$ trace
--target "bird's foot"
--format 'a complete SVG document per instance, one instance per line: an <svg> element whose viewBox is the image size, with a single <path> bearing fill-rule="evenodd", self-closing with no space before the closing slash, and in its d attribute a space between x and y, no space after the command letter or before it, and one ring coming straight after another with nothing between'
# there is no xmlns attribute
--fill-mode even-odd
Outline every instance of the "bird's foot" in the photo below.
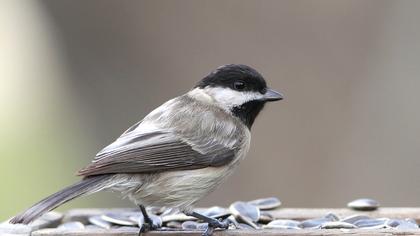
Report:
<svg viewBox="0 0 420 236"><path fill-rule="evenodd" d="M139 236L141 236L143 232L144 233L155 230L159 229L161 225L155 224L149 215L148 215L146 210L144 206L142 205L138 206L140 207L142 213L143 219L143 224L139 225L140 227Z"/></svg>
<svg viewBox="0 0 420 236"><path fill-rule="evenodd" d="M223 221L215 219L212 219L208 224L207 229L203 232L202 236L211 236L216 228L224 229L228 229L229 225L230 224L226 221Z"/></svg>
<svg viewBox="0 0 420 236"><path fill-rule="evenodd" d="M139 235L140 236L143 234L141 233L145 233L147 232L156 230L160 228L160 226L149 222L146 222L142 224L140 228Z"/></svg>
<svg viewBox="0 0 420 236"><path fill-rule="evenodd" d="M211 227L217 228L226 229L229 227L229 223L225 220L225 221L214 219L211 220L213 221L208 222L208 225Z"/></svg>
<svg viewBox="0 0 420 236"><path fill-rule="evenodd" d="M223 229L227 229L229 226L229 222L226 220L223 221L206 216L193 211L194 212L187 212L184 214L191 216L192 216L207 223L208 224L206 229L202 235L205 236L211 236L215 229L218 228Z"/></svg>

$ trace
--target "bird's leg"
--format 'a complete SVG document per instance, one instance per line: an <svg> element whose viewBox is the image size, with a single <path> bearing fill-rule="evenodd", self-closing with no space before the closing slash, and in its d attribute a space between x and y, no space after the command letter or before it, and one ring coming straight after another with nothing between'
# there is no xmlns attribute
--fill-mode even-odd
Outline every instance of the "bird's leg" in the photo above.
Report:
<svg viewBox="0 0 420 236"><path fill-rule="evenodd" d="M159 228L159 226L154 224L153 225L153 221L149 216L144 206L140 204L139 207L143 216L143 218L144 222L142 226L138 226L142 228L140 228L139 236L143 233L153 230L155 230Z"/></svg>
<svg viewBox="0 0 420 236"><path fill-rule="evenodd" d="M194 212L189 212L185 213L186 215L191 216L192 216L205 222L208 223L208 227L207 228L202 235L205 236L211 236L215 228L227 229L229 227L229 223L226 221L222 221L212 218L206 216L193 211Z"/></svg>

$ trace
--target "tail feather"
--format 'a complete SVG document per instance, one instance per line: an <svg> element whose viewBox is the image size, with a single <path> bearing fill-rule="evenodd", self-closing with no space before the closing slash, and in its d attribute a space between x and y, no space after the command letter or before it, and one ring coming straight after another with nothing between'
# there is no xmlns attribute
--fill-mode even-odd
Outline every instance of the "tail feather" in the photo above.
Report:
<svg viewBox="0 0 420 236"><path fill-rule="evenodd" d="M107 175L99 175L95 176L91 176L84 179L77 183L65 188L64 189L49 196L34 205L22 213L16 216L10 220L10 223L15 224L20 223L27 224L31 222L43 214L73 199L83 195L101 190L105 186L104 183L111 176Z"/></svg>

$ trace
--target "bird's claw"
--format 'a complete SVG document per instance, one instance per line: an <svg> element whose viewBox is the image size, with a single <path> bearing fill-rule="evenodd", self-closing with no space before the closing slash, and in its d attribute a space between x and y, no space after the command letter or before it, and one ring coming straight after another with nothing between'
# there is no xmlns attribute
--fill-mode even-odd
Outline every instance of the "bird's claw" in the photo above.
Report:
<svg viewBox="0 0 420 236"><path fill-rule="evenodd" d="M152 223L146 223L146 222L141 225L140 230L138 235L141 236L143 232L144 233L149 232L149 231L153 231L159 229L159 226Z"/></svg>
<svg viewBox="0 0 420 236"><path fill-rule="evenodd" d="M229 225L230 224L226 221L223 221L215 219L213 221L209 222L207 227L205 231L203 232L202 236L211 236L216 228L224 229L228 229Z"/></svg>
<svg viewBox="0 0 420 236"><path fill-rule="evenodd" d="M219 220L215 219L214 221L208 223L209 226L215 228L227 229L229 227L229 223L226 221Z"/></svg>

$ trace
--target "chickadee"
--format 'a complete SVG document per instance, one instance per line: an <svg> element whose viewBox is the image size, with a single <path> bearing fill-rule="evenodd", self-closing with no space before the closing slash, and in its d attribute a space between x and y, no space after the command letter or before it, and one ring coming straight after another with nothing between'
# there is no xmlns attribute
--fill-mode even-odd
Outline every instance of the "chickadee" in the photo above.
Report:
<svg viewBox="0 0 420 236"><path fill-rule="evenodd" d="M89 165L77 173L84 178L81 181L47 197L20 214L11 219L10 222L27 224L43 214L75 198L104 190L112 190L120 192L139 206L145 221L142 230L144 231L156 229L146 211L144 206L152 206L176 208L187 214L209 223L204 235L210 235L214 228L227 228L227 223L210 218L193 211L194 204L212 191L226 179L245 156L249 149L251 136L250 131L255 119L266 103L283 99L282 94L268 88L264 79L255 69L245 65L230 64L218 68L205 77L190 91L165 103L148 114L145 118L128 129L115 141L100 151Z"/></svg>

